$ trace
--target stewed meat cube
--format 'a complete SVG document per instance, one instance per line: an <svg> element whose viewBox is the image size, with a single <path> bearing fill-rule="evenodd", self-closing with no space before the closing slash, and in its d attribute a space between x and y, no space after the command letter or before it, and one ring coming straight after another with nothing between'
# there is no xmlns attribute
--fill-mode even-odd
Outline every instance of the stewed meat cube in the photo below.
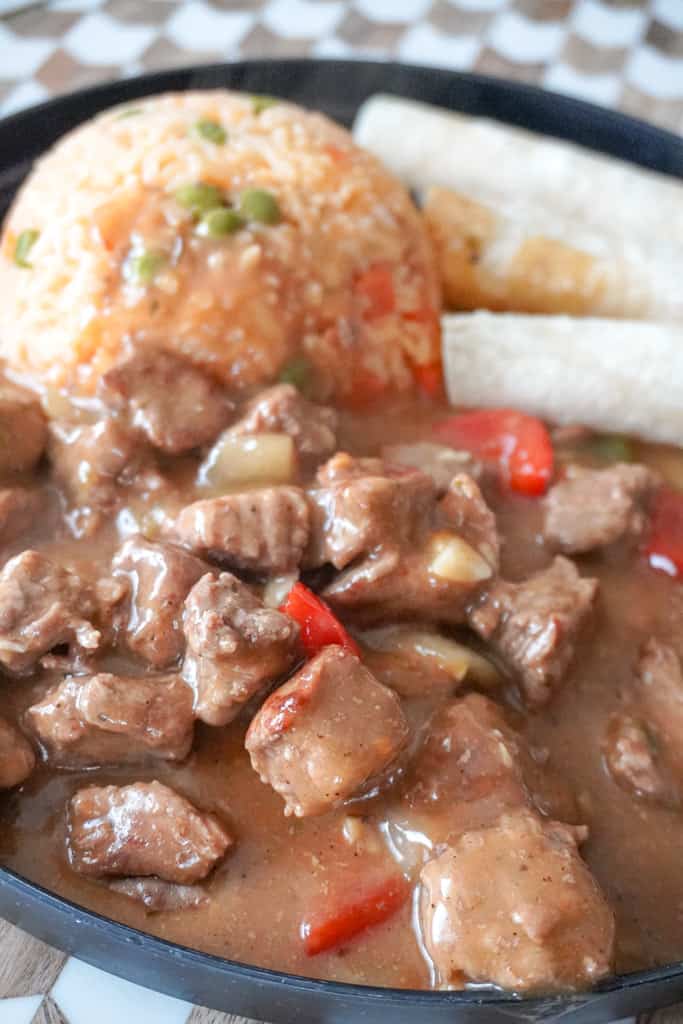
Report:
<svg viewBox="0 0 683 1024"><path fill-rule="evenodd" d="M266 574L291 571L299 566L309 538L310 518L309 508L303 491L297 487L278 486L197 501L183 509L176 522L176 533L182 542L199 554L213 556L231 568L258 572Z"/></svg>
<svg viewBox="0 0 683 1024"><path fill-rule="evenodd" d="M209 724L217 726L227 724L237 715L244 704L283 674L291 665L298 652L298 626L292 619L276 610L265 606L246 585L225 571L216 578L207 573L194 586L186 599L183 618L187 647L182 674L195 691L195 715Z"/></svg>
<svg viewBox="0 0 683 1024"><path fill-rule="evenodd" d="M149 541L137 535L128 539L116 554L112 562L114 575L126 579L131 587L126 610L125 637L129 648L157 669L167 667L178 660L183 653L182 610L185 599L194 583L207 572L208 566L198 558L174 544Z"/></svg>
<svg viewBox="0 0 683 1024"><path fill-rule="evenodd" d="M41 458L47 442L47 429L45 417L35 397L3 381L0 387L0 475L31 470Z"/></svg>
<svg viewBox="0 0 683 1024"><path fill-rule="evenodd" d="M18 728L3 717L0 717L0 789L6 789L19 785L29 777L35 767L36 759L34 751L28 740Z"/></svg>
<svg viewBox="0 0 683 1024"><path fill-rule="evenodd" d="M212 442L229 421L233 411L233 404L217 382L191 363L163 350L147 346L107 372L100 381L100 395L105 403L120 414L127 413L132 426L144 434L151 444L169 454L178 454Z"/></svg>
<svg viewBox="0 0 683 1024"><path fill-rule="evenodd" d="M271 694L254 718L248 731L245 744L254 767L263 781L269 783L285 799L285 813L300 816L320 814L357 793L389 766L403 749L408 739L408 725L396 695L376 680L354 655L339 646L325 648L290 680Z"/></svg>
<svg viewBox="0 0 683 1024"><path fill-rule="evenodd" d="M122 488L132 488L138 491L157 491L165 488L165 482L155 467L148 450L134 430L117 418L105 418L93 424L77 425L54 422L50 425L49 456L55 475L74 507L78 509L81 527L87 534L99 526L102 516L114 508L122 496Z"/></svg>
<svg viewBox="0 0 683 1024"><path fill-rule="evenodd" d="M517 676L526 702L533 707L539 707L548 702L562 680L573 657L578 636L593 606L598 586L597 579L581 577L573 563L558 555L550 566L518 584L498 580L472 605L469 617L472 626L505 660Z"/></svg>
<svg viewBox="0 0 683 1024"><path fill-rule="evenodd" d="M92 653L101 645L101 633L93 624L96 614L96 603L92 588L75 573L57 565L40 552L28 550L5 563L0 574L0 663L10 672L20 674L31 672L43 655L60 645L69 645L75 655Z"/></svg>
<svg viewBox="0 0 683 1024"><path fill-rule="evenodd" d="M460 473L466 473L475 478L479 477L481 469L469 452L459 451L449 446L427 441L387 445L382 448L382 457L388 464L401 465L417 469L431 477L439 495L445 494L453 478Z"/></svg>
<svg viewBox="0 0 683 1024"><path fill-rule="evenodd" d="M47 693L43 700L28 709L27 719L47 753L49 762L62 765L122 764L152 759L182 760L189 753L193 734L193 691L177 676L131 678L100 673L92 676L69 677Z"/></svg>
<svg viewBox="0 0 683 1024"><path fill-rule="evenodd" d="M415 544L424 531L424 525L431 517L435 499L434 485L428 475L409 469L393 469L374 459L355 459L345 453L339 453L319 471L317 479L321 486L313 488L310 492L313 518L311 548L307 556L308 565L318 566L328 562L338 569L342 569L361 556L369 554L382 546L398 546Z"/></svg>
<svg viewBox="0 0 683 1024"><path fill-rule="evenodd" d="M625 695L622 708L612 716L608 725L604 747L605 761L612 776L618 784L635 796L669 806L677 806L683 797L683 674L679 658L672 648L652 638L644 647L639 658L635 680Z"/></svg>
<svg viewBox="0 0 683 1024"><path fill-rule="evenodd" d="M573 795L540 754L529 747L523 738L507 721L501 708L493 701L479 694L471 693L460 699L447 702L432 718L424 741L407 774L404 790L404 801L420 819L420 827L436 843L447 841L467 830L493 824L504 812L526 807L535 807L547 812L575 818L576 808Z"/></svg>
<svg viewBox="0 0 683 1024"><path fill-rule="evenodd" d="M148 914L168 912L172 913L180 910L195 909L208 903L208 895L201 885L183 885L169 882L153 877L133 877L112 880L108 885L111 890L141 904Z"/></svg>
<svg viewBox="0 0 683 1024"><path fill-rule="evenodd" d="M639 536L647 521L647 505L659 482L658 475L644 465L618 463L600 471L571 466L568 477L551 487L545 500L544 536L548 543L566 553L582 553L611 544L626 536Z"/></svg>
<svg viewBox="0 0 683 1024"><path fill-rule="evenodd" d="M377 546L348 567L327 586L323 595L332 606L350 614L360 623L372 624L390 619L423 619L459 624L465 621L467 604L497 570L499 546L494 515L486 504L476 483L464 473L454 477L445 495L437 502L433 484L423 473L409 471L405 476L420 481L418 493L423 497L407 518L408 528L401 530L399 517L388 514L379 533ZM347 513L351 526L364 514L363 507L352 504ZM428 490L423 491L425 480Z"/></svg>
<svg viewBox="0 0 683 1024"><path fill-rule="evenodd" d="M5 545L10 543L33 528L37 523L39 516L44 516L46 504L46 495L40 491L17 487L0 490L0 544Z"/></svg>
<svg viewBox="0 0 683 1024"><path fill-rule="evenodd" d="M424 944L442 983L462 987L466 981L489 982L520 992L545 992L580 989L595 984L611 971L615 928L613 913L576 847L580 832L558 822L543 821L529 811L503 816L495 826L469 831L423 868L421 878L420 919Z"/></svg>
<svg viewBox="0 0 683 1024"><path fill-rule="evenodd" d="M149 783L138 782L124 786L93 786L80 789L68 803L67 846L70 864L75 871L88 876L156 876L166 881L192 885L206 877L234 842L223 824L213 815L202 811L166 785L154 781Z"/></svg>
<svg viewBox="0 0 683 1024"><path fill-rule="evenodd" d="M292 384L279 384L263 391L248 404L243 416L230 429L230 433L236 436L263 433L285 433L292 438L300 455L313 458L325 458L333 452L336 446L337 412L330 407L318 405L308 400Z"/></svg>

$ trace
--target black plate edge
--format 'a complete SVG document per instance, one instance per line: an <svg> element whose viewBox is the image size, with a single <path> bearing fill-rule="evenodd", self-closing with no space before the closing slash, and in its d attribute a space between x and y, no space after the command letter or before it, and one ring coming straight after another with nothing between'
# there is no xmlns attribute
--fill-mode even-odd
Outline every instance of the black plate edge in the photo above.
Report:
<svg viewBox="0 0 683 1024"><path fill-rule="evenodd" d="M353 72L371 72L384 80L377 90L475 113L484 93L496 99L495 112L482 115L525 127L531 110L537 119L536 133L566 139L590 150L602 152L677 178L683 178L683 140L673 133L623 113L531 85L495 77L426 66L377 61L286 58L274 60L251 60L182 67L100 84L53 98L0 120L0 189L15 186L19 173L4 157L29 133L49 122L49 132L41 131L41 143L28 139L28 156L20 163L20 173L29 169L31 161L64 132L109 106L161 91L226 87L264 93L264 80L288 71L293 81L302 78L309 82L322 65L342 79ZM418 1010L432 1012L437 1006L452 1016L454 1011L483 1009L503 1019L566 1017L588 1023L606 1020L605 999L609 1000L609 1016L634 1013L634 995L640 1010L683 998L683 961L626 975L616 975L594 990L574 996L526 999L499 992L449 992L383 988L313 979L271 970L199 952L127 926L82 907L0 866L0 908L7 919L22 927L23 913L12 893L49 911L53 923L59 919L82 926L95 938L103 933L113 934L119 946L146 950L158 957L182 961L196 968L208 967L234 979L266 986L270 993L284 986L292 994L337 998L362 1017L376 1002L391 1006L396 1022ZM46 922L43 937L78 957L125 978L150 986L148 970L129 961L124 972L96 950L66 940ZM159 990L201 1003L201 994L187 994L180 976L177 983L153 982ZM447 104L430 97L436 80L448 86L455 102ZM76 101L84 107L77 120L66 109ZM408 73L423 87L418 91L403 84ZM521 96L530 104L520 116L515 101ZM25 929L39 935L41 929L32 923ZM328 97L326 105L332 116L336 116ZM254 1013L246 1006L232 1012ZM308 1020L297 1012L291 1020ZM272 94L284 95L276 86ZM250 86L252 75L259 81Z"/></svg>

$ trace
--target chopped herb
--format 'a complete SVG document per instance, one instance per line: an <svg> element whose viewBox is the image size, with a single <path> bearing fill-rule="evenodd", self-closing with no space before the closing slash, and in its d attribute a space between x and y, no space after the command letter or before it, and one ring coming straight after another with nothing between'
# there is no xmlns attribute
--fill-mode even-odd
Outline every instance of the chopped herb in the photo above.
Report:
<svg viewBox="0 0 683 1024"><path fill-rule="evenodd" d="M146 285L151 283L165 263L167 258L165 254L159 250L143 250L132 255L129 260L129 270L131 278L138 284Z"/></svg>
<svg viewBox="0 0 683 1024"><path fill-rule="evenodd" d="M143 113L142 108L138 107L129 107L119 113L116 117L117 120L124 119L131 117L137 116Z"/></svg>
<svg viewBox="0 0 683 1024"><path fill-rule="evenodd" d="M306 357L302 356L294 359L285 366L280 373L279 378L280 382L293 385L306 396L310 393L311 387L312 365Z"/></svg>
<svg viewBox="0 0 683 1024"><path fill-rule="evenodd" d="M589 442L590 451L599 458L609 462L632 462L634 458L634 453L632 443L625 437L618 435L598 435Z"/></svg>
<svg viewBox="0 0 683 1024"><path fill-rule="evenodd" d="M204 213L221 205L223 198L220 190L214 186L202 182L194 184L189 184L179 187L175 193L175 199L180 205L189 210L195 217L201 217Z"/></svg>
<svg viewBox="0 0 683 1024"><path fill-rule="evenodd" d="M251 99L252 105L252 110L255 115L258 115L265 110L274 105L278 102L277 98L269 95L260 95L254 94Z"/></svg>
<svg viewBox="0 0 683 1024"><path fill-rule="evenodd" d="M240 212L249 220L267 224L277 224L281 218L279 206L275 197L269 191L258 189L247 189L242 194L240 200Z"/></svg>
<svg viewBox="0 0 683 1024"><path fill-rule="evenodd" d="M39 237L39 232L34 229L28 229L21 232L16 241L14 253L14 261L17 266L24 268L31 268L32 266L28 259L30 253L32 249Z"/></svg>
<svg viewBox="0 0 683 1024"><path fill-rule="evenodd" d="M227 132L220 123L214 120L206 119L202 119L195 123L192 129L193 134L206 141L219 145L225 144L227 138Z"/></svg>
<svg viewBox="0 0 683 1024"><path fill-rule="evenodd" d="M211 238L222 238L234 233L244 226L244 219L236 210L226 207L217 207L208 211L203 215L198 229L199 233Z"/></svg>

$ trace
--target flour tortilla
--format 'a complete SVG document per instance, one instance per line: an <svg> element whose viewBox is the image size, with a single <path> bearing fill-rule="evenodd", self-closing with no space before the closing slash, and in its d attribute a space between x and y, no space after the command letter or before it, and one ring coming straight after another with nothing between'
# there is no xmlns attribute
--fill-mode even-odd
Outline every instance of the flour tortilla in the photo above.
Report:
<svg viewBox="0 0 683 1024"><path fill-rule="evenodd" d="M480 313L443 316L443 348L447 392L452 404L476 407L513 407L560 424L580 423L601 431L632 434L647 440L683 445L683 327L673 324L552 316Z"/></svg>
<svg viewBox="0 0 683 1024"><path fill-rule="evenodd" d="M472 309L541 313L563 313L579 316L600 316L630 319L683 320L683 252L674 256L666 249L654 254L636 242L619 246L596 235L591 237L585 227L580 233L566 228L564 238L557 237L557 225L546 224L542 233L535 232L526 221L519 221L453 190L434 185L426 191L423 212L437 254L446 308L455 310Z"/></svg>
<svg viewBox="0 0 683 1024"><path fill-rule="evenodd" d="M474 118L396 97L377 95L362 105L354 126L355 139L378 156L403 181L423 196L432 185L455 191L466 202L474 204L476 216L493 218L494 225L488 246L483 250L479 287L463 299L466 285L456 283L457 259L450 273L441 261L447 300L462 306L665 320L683 319L683 183L562 142L488 120ZM523 244L531 245L533 258L517 260L513 286L510 269ZM545 266L543 248L547 248L555 280L537 273ZM560 280L569 267L569 281Z"/></svg>

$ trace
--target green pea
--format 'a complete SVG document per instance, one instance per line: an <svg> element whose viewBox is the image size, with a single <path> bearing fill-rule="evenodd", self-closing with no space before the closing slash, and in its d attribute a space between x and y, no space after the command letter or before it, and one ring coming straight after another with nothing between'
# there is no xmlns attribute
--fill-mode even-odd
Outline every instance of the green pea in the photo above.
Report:
<svg viewBox="0 0 683 1024"><path fill-rule="evenodd" d="M279 378L280 382L293 385L305 395L310 393L312 381L311 382L312 367L309 361L306 357L300 356L287 363L280 373Z"/></svg>
<svg viewBox="0 0 683 1024"><path fill-rule="evenodd" d="M39 232L34 229L27 229L20 233L16 241L14 253L14 261L17 266L24 268L31 268L32 264L28 260L29 254L39 237Z"/></svg>
<svg viewBox="0 0 683 1024"><path fill-rule="evenodd" d="M219 145L225 144L227 138L227 132L220 123L214 120L206 119L202 119L195 123L192 130L194 134L206 141Z"/></svg>
<svg viewBox="0 0 683 1024"><path fill-rule="evenodd" d="M166 255L159 250L143 250L131 256L129 262L129 268L130 276L139 284L147 285L153 281L159 271L166 262Z"/></svg>
<svg viewBox="0 0 683 1024"><path fill-rule="evenodd" d="M223 198L219 189L214 186L202 182L194 184L187 184L178 188L175 193L175 199L182 206L190 211L194 216L199 217L209 210L221 205Z"/></svg>
<svg viewBox="0 0 683 1024"><path fill-rule="evenodd" d="M236 210L226 207L217 207L203 214L198 230L199 233L211 238L221 238L234 233L244 226L244 219Z"/></svg>
<svg viewBox="0 0 683 1024"><path fill-rule="evenodd" d="M255 115L258 115L265 110L274 105L278 102L277 98L267 95L260 95L256 94L251 97L252 106L252 110Z"/></svg>
<svg viewBox="0 0 683 1024"><path fill-rule="evenodd" d="M634 453L633 446L628 438L618 435L599 435L590 441L589 445L591 452L600 458L610 462L632 462L634 458Z"/></svg>
<svg viewBox="0 0 683 1024"><path fill-rule="evenodd" d="M241 194L240 203L240 211L246 219L267 224L277 224L281 218L280 210L277 200L273 194L265 190L257 189L247 189Z"/></svg>

